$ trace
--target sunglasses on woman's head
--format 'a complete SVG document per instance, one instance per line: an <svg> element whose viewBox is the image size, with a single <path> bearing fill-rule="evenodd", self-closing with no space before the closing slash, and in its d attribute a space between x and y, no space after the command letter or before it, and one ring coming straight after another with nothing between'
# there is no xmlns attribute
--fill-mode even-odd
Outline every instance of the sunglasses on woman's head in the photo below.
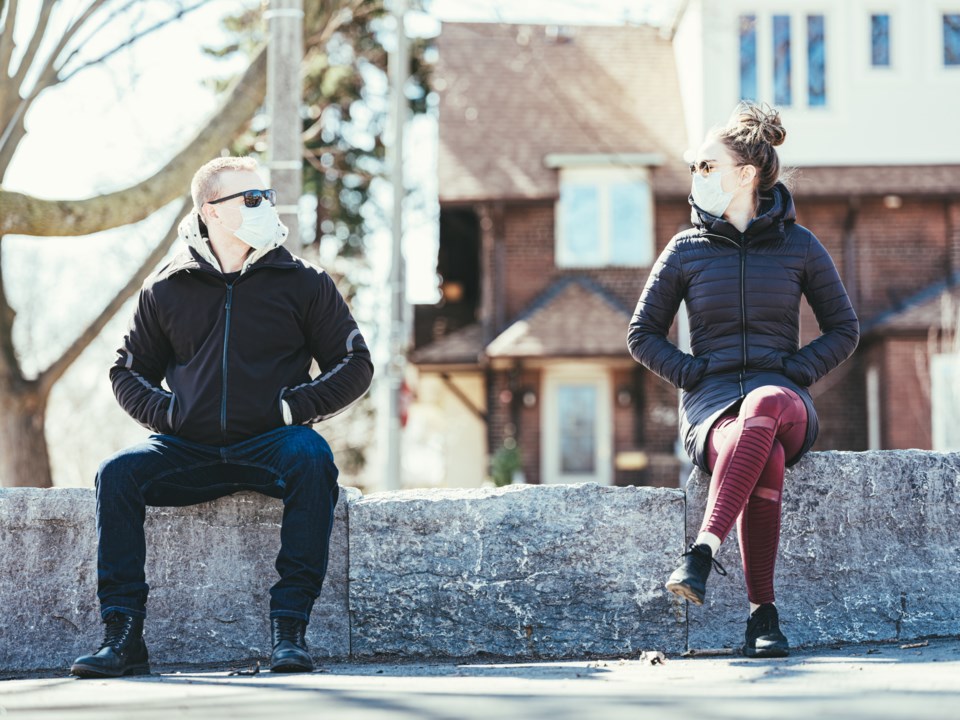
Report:
<svg viewBox="0 0 960 720"><path fill-rule="evenodd" d="M244 205L249 208L254 208L259 206L264 198L274 207L276 204L276 192L273 188L264 190L254 189L233 194L213 200L207 201L211 204L217 204L235 198L243 196Z"/></svg>

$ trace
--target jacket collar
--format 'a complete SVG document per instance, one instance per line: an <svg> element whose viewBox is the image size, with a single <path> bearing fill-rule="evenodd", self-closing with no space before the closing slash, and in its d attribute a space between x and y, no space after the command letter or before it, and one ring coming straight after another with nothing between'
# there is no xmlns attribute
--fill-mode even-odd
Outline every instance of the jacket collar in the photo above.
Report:
<svg viewBox="0 0 960 720"><path fill-rule="evenodd" d="M769 192L761 196L759 214L751 222L743 235L748 243L784 236L786 224L796 222L795 205L791 194L784 184L778 181ZM701 232L724 237L739 244L741 237L739 230L723 218L712 215L696 206L691 195L688 200L691 206L691 221Z"/></svg>
<svg viewBox="0 0 960 720"><path fill-rule="evenodd" d="M201 221L198 213L192 212L182 219L178 227L178 236L188 247L176 256L162 273L168 277L180 271L199 270L223 275L222 269L201 227ZM245 260L241 269L241 274L245 274L256 263L256 268L273 267L284 269L294 269L301 266L291 253L281 246L288 235L287 227L280 223L277 234L267 246L254 252Z"/></svg>

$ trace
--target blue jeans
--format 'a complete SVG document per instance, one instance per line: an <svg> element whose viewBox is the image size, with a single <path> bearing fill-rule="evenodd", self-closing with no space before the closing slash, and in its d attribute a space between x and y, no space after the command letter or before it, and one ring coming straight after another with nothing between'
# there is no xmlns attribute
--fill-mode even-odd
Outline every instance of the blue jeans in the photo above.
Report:
<svg viewBox="0 0 960 720"><path fill-rule="evenodd" d="M276 568L281 578L270 590L270 617L290 616L307 622L325 576L334 511L339 496L338 473L327 441L309 427L282 427L227 447L207 446L169 435L153 435L145 442L122 451L102 462L97 475L98 591L102 617L115 610L143 619L149 587L145 581L145 506L183 506L205 502L243 490L250 490L283 500L284 507Z"/></svg>

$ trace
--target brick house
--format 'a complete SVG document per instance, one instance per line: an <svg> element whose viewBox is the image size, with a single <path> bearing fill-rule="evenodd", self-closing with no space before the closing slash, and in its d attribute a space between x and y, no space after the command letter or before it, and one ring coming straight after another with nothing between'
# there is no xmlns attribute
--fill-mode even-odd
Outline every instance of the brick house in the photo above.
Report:
<svg viewBox="0 0 960 720"><path fill-rule="evenodd" d="M654 259L672 235L689 225L689 177L681 156L743 96L779 103L789 135L781 156L793 168L799 221L813 230L832 254L865 328L860 350L851 360L812 389L822 419L817 449L932 446L930 355L952 353L955 324L944 308L960 275L960 145L955 143L932 164L922 148L902 149L909 138L856 154L857 133L886 138L884 126L864 134L857 109L832 99L859 79L850 67L826 64L819 90L813 60L802 77L810 92L784 98L780 54L755 50L772 40L783 45L785 16L806 34L794 39L796 75L802 46L810 57L839 57L837 26L854 23L850 12L807 12L803 1L756 13L744 3L704 2L688 2L670 34L647 27L574 27L444 24L435 81L440 95L439 165L441 302L415 308L412 362L417 372L418 409L432 416L432 427L442 438L446 485L479 485L489 458L515 447L526 482L596 481L601 483L676 485L683 465L677 454L677 391L631 361L624 341L630 314ZM960 69L935 78L955 91L939 100L947 111L960 102ZM816 336L817 322L804 304L803 342ZM743 70L753 42L754 67L767 61L776 67ZM843 137L830 137L831 153L814 142L828 130ZM681 311L673 338L682 343L684 317ZM901 427L902 409L910 402L912 420ZM708 28L730 30L722 44ZM826 49L814 45L826 28Z"/></svg>

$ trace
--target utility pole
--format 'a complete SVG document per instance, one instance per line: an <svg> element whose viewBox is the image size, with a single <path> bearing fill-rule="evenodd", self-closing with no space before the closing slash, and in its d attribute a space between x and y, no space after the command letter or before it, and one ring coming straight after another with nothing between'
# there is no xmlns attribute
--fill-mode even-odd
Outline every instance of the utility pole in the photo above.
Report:
<svg viewBox="0 0 960 720"><path fill-rule="evenodd" d="M403 144L408 108L408 103L404 92L409 72L409 46L405 30L406 0L393 0L392 9L396 30L396 48L389 56L388 67L393 140L387 151L393 195L392 212L392 255L389 284L390 292L390 323L389 356L386 379L388 396L386 429L387 441L383 446L385 454L384 473L384 485L387 490L400 488L401 460L401 426L400 419L407 339L404 259L402 251L404 183L403 174Z"/></svg>
<svg viewBox="0 0 960 720"><path fill-rule="evenodd" d="M302 130L300 112L302 93L301 66L303 55L303 0L269 0L269 7L263 15L268 24L267 87L267 108L269 120L267 168L269 172L269 184L278 192L277 210L281 220L289 229L291 248L296 254L301 249L297 210L299 198L302 192Z"/></svg>

